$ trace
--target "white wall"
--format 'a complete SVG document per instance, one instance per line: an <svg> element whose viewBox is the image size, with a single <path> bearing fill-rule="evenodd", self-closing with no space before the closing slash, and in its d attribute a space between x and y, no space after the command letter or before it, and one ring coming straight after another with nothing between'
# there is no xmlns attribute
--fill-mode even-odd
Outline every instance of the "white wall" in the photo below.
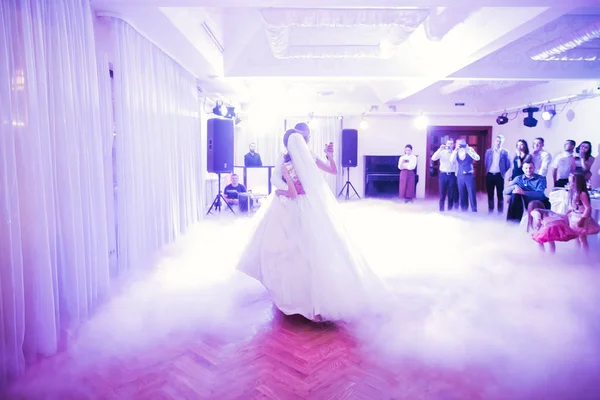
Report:
<svg viewBox="0 0 600 400"><path fill-rule="evenodd" d="M600 187L600 176L597 172L600 168L600 160L598 160L598 154L600 150L600 131L598 119L600 115L600 96L592 99L584 100L567 105L560 105L556 107L558 113L550 122L543 121L539 112L533 116L538 120L538 125L533 128L525 127L522 122L525 115L521 112L517 118L502 126L495 125L494 133L504 135L506 139L505 146L509 151L513 152L518 139L525 139L530 146L535 137L543 137L545 141L545 149L554 156L562 150L565 139L574 139L578 145L581 141L587 140L592 143L592 155L597 158L592 170L594 174L592 182L594 187ZM570 122L567 117L569 110L573 111L574 117ZM548 172L548 185L552 186L551 172Z"/></svg>
<svg viewBox="0 0 600 400"><path fill-rule="evenodd" d="M406 144L412 144L414 154L419 155L418 172L420 181L417 186L417 198L423 198L425 191L425 181L428 168L426 157L427 130L419 130L414 125L414 117L398 116L367 116L368 128L363 130L359 128L360 118L344 118L343 127L347 129L359 129L358 150L359 155L357 168L350 168L350 179L360 195L364 196L364 155L399 155L403 153ZM495 117L429 117L429 126L495 126ZM341 151L341 143L336 151ZM495 128L491 134L495 134Z"/></svg>

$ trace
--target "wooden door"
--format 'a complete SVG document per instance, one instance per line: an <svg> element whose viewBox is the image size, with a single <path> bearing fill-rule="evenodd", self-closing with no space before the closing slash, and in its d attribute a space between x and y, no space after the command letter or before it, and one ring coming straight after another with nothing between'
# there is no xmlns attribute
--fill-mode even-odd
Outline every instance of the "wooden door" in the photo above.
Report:
<svg viewBox="0 0 600 400"><path fill-rule="evenodd" d="M428 168L425 185L426 191L426 197L439 197L439 161L432 162L431 157L440 146L450 139L456 140L463 139L474 149L481 158L480 162L475 162L474 166L476 182L476 190L479 192L485 192L485 168L483 160L486 149L491 146L492 127L469 127L447 126L431 126L428 130L426 158ZM430 173L432 169L434 174Z"/></svg>

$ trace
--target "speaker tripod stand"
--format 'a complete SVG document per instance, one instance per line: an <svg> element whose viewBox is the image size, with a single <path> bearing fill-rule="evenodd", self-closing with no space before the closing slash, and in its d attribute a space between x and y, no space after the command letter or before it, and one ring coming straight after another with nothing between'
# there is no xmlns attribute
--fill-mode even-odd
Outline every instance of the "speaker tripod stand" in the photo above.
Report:
<svg viewBox="0 0 600 400"><path fill-rule="evenodd" d="M221 201L223 201L227 206L231 212L231 213L235 214L234 210L224 197L221 192L221 173L217 173L218 177L218 193L215 198L206 215L211 214L213 208L220 213L221 211L221 205L222 207Z"/></svg>
<svg viewBox="0 0 600 400"><path fill-rule="evenodd" d="M347 180L338 195L338 199L339 198L345 190L345 197L344 195L345 200L349 200L352 196L351 194L350 196L350 189L353 189L352 190L356 196L360 199L360 197L358 193L353 185L350 181L349 168L351 167L346 167L347 169Z"/></svg>

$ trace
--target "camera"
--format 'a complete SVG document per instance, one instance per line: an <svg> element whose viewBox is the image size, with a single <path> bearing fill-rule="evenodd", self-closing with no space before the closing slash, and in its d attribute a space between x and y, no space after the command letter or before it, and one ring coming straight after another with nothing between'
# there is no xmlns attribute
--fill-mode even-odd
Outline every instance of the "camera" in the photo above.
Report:
<svg viewBox="0 0 600 400"><path fill-rule="evenodd" d="M463 143L458 146L461 148L466 148L467 146L467 145Z"/></svg>

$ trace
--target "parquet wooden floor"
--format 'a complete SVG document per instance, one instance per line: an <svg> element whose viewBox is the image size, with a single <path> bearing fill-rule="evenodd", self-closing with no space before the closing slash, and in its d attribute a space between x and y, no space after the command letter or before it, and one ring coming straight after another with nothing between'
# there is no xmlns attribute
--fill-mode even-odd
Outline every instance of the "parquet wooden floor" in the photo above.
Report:
<svg viewBox="0 0 600 400"><path fill-rule="evenodd" d="M566 282L551 279L545 309L541 300L528 296L529 285L521 294L518 283L515 289L509 289L505 274L490 275L489 281L498 286L499 303L511 309L504 313L505 323L513 322L489 342L514 356L512 367L522 362L537 374L532 380L521 379L518 385L512 379L521 372L508 371L503 377L497 373L504 365L492 370L498 358L480 360L479 365L441 364L385 353L395 345L386 343L384 339L354 334L343 326L311 323L299 317L286 317L274 309L267 294L238 302L229 299L241 288L228 281L212 291L208 288L185 287L184 281L211 281L212 272L193 276L178 272L170 275L159 271L156 277L142 289L135 286L122 297L132 296L128 304L119 298L113 299L115 316L91 327L93 333L98 326L104 328L84 351L73 351L79 342L72 343L69 351L41 361L29 367L25 375L6 393L0 393L0 400L36 400L139 399L143 400L182 399L303 399L510 400L575 400L600 399L600 381L596 353L588 349L598 335L585 336L587 325L600 326L594 316L593 289L579 297L568 297L560 292L571 292L588 286L577 284L576 276L565 275ZM439 319L448 310L442 309L429 320L446 329L440 340L452 338L453 318L468 317L480 298L464 302L456 301L469 287L459 287L440 299L455 302L448 319ZM147 345L125 352L132 339L144 342L145 324L150 319L155 329L162 323L186 328L166 337L157 334ZM538 348L512 347L522 333L531 332L534 340L543 343ZM466 340L444 343L451 352L468 352L469 335ZM402 336L404 350L421 345L418 332ZM483 320L469 319L473 326L463 326L462 337L485 324L488 315L476 314ZM186 270L186 261L195 272L197 258L192 254L183 256L179 270ZM566 336L574 340L564 342L540 336L551 330L551 338ZM119 331L113 325L126 324L131 317L134 334L129 331L129 325ZM556 325L547 322L556 311L562 317ZM552 360L553 374L546 374L544 360ZM111 345L123 332L130 341ZM235 303L220 308L215 297ZM418 318L408 314L407 332ZM569 300L566 304L552 301L555 290L558 297ZM103 344L112 349L111 353L100 356ZM429 310L429 302L415 305L420 310ZM188 298L178 290L194 291L195 295ZM405 283L411 287L420 283L416 278ZM501 308L490 308L490 320ZM589 275L591 284L600 281L596 275ZM416 293L415 298L427 300L427 294ZM165 303L164 296L182 297ZM485 357L485 349L479 348L478 356ZM552 357L541 357L551 350L555 351ZM439 358L470 359L450 355ZM421 346L415 353L428 355ZM522 314L518 312L523 306L531 308ZM182 314L171 319L167 312ZM559 329L570 324L573 330ZM513 333L504 342L506 332ZM393 331L384 336L391 339ZM471 281L487 284L486 280Z"/></svg>
<svg viewBox="0 0 600 400"><path fill-rule="evenodd" d="M343 328L332 324L315 324L296 316L286 317L273 309L273 317L257 326L256 335L235 341L220 339L218 333L200 335L186 333L163 340L163 344L134 355L117 357L85 367L79 362L76 369L70 367L73 363L66 352L48 359L32 367L10 392L1 397L5 399L59 399L63 400L106 399L220 399L402 399L419 400L561 398L548 396L525 397L501 387L486 371L475 368L449 369L378 356L374 358L364 352L350 333ZM271 307L265 302L264 307Z"/></svg>
<svg viewBox="0 0 600 400"><path fill-rule="evenodd" d="M416 364L398 363L388 359L372 360L360 350L355 339L343 328L332 324L315 324L296 316L286 317L273 309L273 317L261 326L254 336L231 342L220 339L216 334L197 336L192 333L171 337L164 340L162 345L136 355L113 358L104 363L83 367L78 362L76 371L69 367L72 362L66 353L47 359L32 367L4 398L15 399L153 399L365 399L482 399L489 379L483 371L431 369Z"/></svg>
<svg viewBox="0 0 600 400"><path fill-rule="evenodd" d="M113 337L94 339L92 348L79 353L64 352L29 367L25 375L6 393L0 393L1 400L74 400L105 399L109 400L224 399L318 399L334 400L341 399L472 400L575 400L600 399L600 383L594 370L588 368L586 362L595 367L594 357L564 358L564 363L581 367L567 376L544 376L544 366L535 361L535 352L519 355L523 362L542 369L543 384L536 382L524 386L512 382L510 376L502 378L481 365L493 366L495 361L486 360L478 365L443 365L393 356L382 351L374 352L371 345L378 339L354 334L343 326L331 324L315 324L298 317L286 317L274 308L267 294L261 298L253 297L234 306L232 314L241 318L226 318L226 329L209 318L199 320L202 328L193 323L194 328L159 338L150 344L125 353L115 353L114 349L124 349L122 344L112 346L106 342L117 339L118 329ZM113 349L113 353L99 357L103 344ZM390 349L389 345L374 344L381 349ZM128 319L126 313L112 320ZM113 332L110 326L103 332ZM405 348L419 344L411 342Z"/></svg>

